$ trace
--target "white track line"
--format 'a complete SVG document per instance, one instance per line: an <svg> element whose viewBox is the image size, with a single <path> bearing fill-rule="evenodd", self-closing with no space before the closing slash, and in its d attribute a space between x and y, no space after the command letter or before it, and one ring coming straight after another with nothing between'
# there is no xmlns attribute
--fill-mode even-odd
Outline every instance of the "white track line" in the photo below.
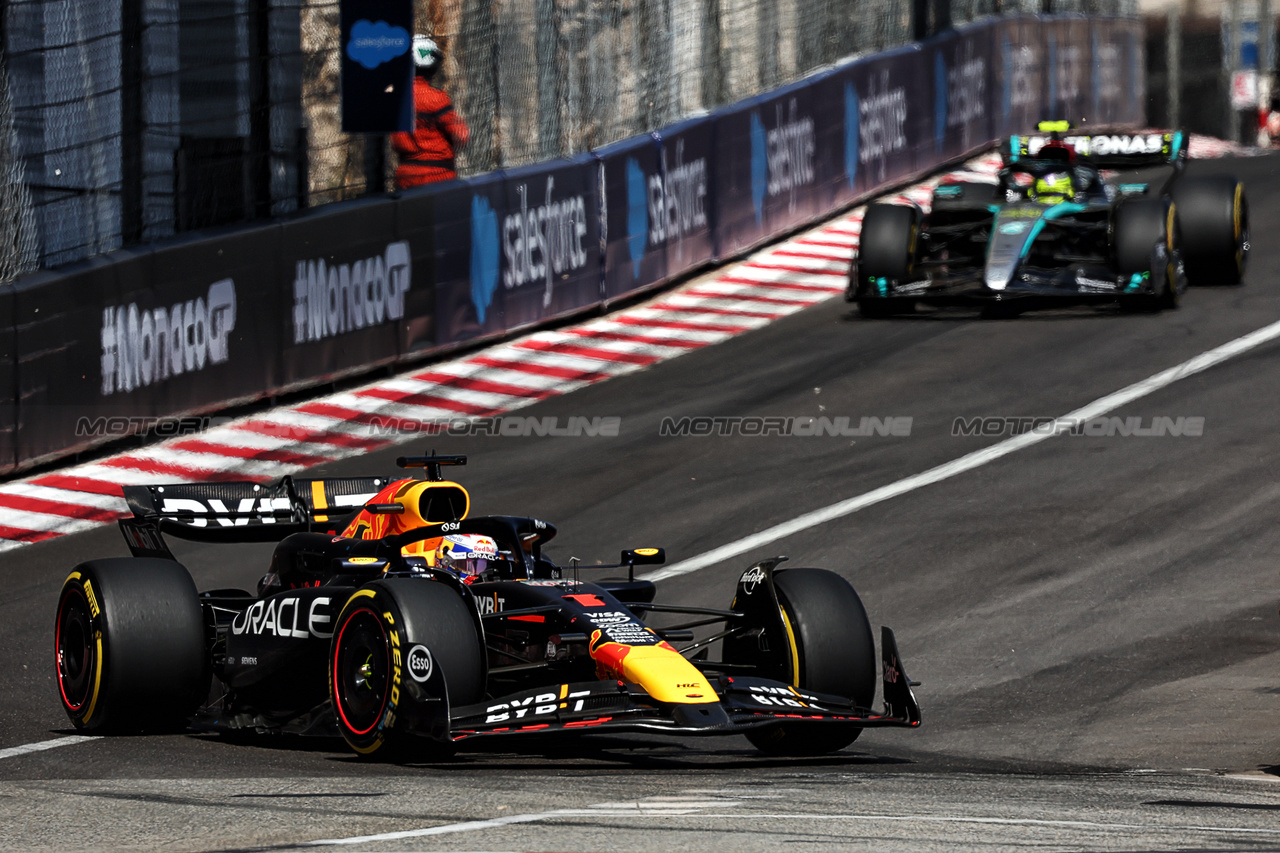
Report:
<svg viewBox="0 0 1280 853"><path fill-rule="evenodd" d="M77 736L64 737L46 741L42 741L4 749L0 749L0 760L17 757L56 748L78 744L99 739L95 736Z"/></svg>
<svg viewBox="0 0 1280 853"><path fill-rule="evenodd" d="M1107 832L1127 832L1187 834L1192 833L1280 836L1280 829L1198 825L1179 825L1111 823L1094 821L988 817L912 815L793 813L795 814L707 813L691 810L685 814L702 819L731 819L744 823L754 820L813 820L903 823L912 822L946 824L967 824L1054 829L1080 829ZM619 810L596 810L590 808L555 810L537 814L527 814L373 835L305 842L304 847L364 844L427 836L484 830L514 824L529 823L558 818L615 816L668 818L680 815L682 810L659 808L641 811Z"/></svg>
<svg viewBox="0 0 1280 853"><path fill-rule="evenodd" d="M873 505L972 470L1052 437L1054 432L1037 432L1018 435L923 472L810 512L752 535L659 570L640 576L644 580L657 581L689 574L811 528L856 512ZM1183 379L1249 351L1280 337L1280 322L1275 322L1090 403L1063 416L1062 421L1083 421L1098 417Z"/></svg>

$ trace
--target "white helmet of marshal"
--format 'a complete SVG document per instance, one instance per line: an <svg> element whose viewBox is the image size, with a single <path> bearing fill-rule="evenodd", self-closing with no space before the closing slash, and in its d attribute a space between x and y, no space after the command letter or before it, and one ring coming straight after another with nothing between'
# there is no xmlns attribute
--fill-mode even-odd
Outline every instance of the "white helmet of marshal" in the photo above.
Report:
<svg viewBox="0 0 1280 853"><path fill-rule="evenodd" d="M414 34L411 51L416 71L420 73L431 73L438 70L443 58L443 54L436 42L431 38L422 34Z"/></svg>

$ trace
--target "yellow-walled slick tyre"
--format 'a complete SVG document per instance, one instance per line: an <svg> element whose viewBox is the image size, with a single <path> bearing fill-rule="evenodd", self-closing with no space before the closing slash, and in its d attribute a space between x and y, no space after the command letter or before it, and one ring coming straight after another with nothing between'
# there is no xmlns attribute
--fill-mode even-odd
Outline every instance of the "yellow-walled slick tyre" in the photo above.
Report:
<svg viewBox="0 0 1280 853"><path fill-rule="evenodd" d="M788 634L795 687L850 698L863 708L870 708L876 697L877 667L873 634L863 604L851 584L837 573L821 569L778 570L773 577ZM746 737L756 747L767 754L797 756L818 755L841 750L858 738L861 729L822 723L785 723L777 726L747 732Z"/></svg>
<svg viewBox="0 0 1280 853"><path fill-rule="evenodd" d="M207 695L210 676L203 615L197 591L188 571L178 563L163 559L130 558L101 560L81 564L67 577L60 595L55 626L56 680L64 709L77 729L104 733L182 729Z"/></svg>
<svg viewBox="0 0 1280 853"><path fill-rule="evenodd" d="M412 733L414 703L422 700L432 667L443 673L447 696L441 698L454 706L474 703L482 699L485 677L484 659L472 605L446 585L425 579L395 578L372 582L351 595L335 622L329 662L330 695L340 731L351 748L365 757L395 761L447 755L451 745Z"/></svg>

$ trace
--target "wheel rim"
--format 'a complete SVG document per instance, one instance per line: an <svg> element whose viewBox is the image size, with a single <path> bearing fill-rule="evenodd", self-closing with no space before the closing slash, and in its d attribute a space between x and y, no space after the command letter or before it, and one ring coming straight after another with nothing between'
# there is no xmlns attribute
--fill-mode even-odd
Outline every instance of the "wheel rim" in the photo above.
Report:
<svg viewBox="0 0 1280 853"><path fill-rule="evenodd" d="M350 733L357 736L366 734L376 727L386 706L390 691L390 666L387 635L380 619L372 610L363 607L353 612L340 626L334 660L333 682L337 709L344 725Z"/></svg>
<svg viewBox="0 0 1280 853"><path fill-rule="evenodd" d="M56 631L56 651L58 683L64 705L71 711L78 712L84 708L91 696L97 664L97 655L88 601L78 588L72 587L65 592L58 613Z"/></svg>

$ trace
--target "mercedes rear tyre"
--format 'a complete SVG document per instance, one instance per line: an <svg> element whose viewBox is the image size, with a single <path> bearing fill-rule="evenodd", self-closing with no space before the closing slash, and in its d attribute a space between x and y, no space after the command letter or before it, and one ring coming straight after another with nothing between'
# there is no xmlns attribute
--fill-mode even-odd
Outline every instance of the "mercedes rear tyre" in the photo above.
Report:
<svg viewBox="0 0 1280 853"><path fill-rule="evenodd" d="M1181 225L1182 251L1188 282L1195 285L1236 284L1242 281L1250 247L1248 209L1243 184L1230 175L1186 177L1176 181L1171 191Z"/></svg>
<svg viewBox="0 0 1280 853"><path fill-rule="evenodd" d="M456 591L441 583L424 579L395 578L376 581L356 591L347 601L335 623L329 666L330 694L341 733L353 750L367 757L394 760L442 757L452 753L452 745L411 734L405 708L410 682L405 671L410 644L424 647L443 674L450 708L475 703L483 697L485 675L483 650L470 606Z"/></svg>
<svg viewBox="0 0 1280 853"><path fill-rule="evenodd" d="M209 655L205 644L205 623L196 587L185 567L170 560L143 558L97 560L79 565L65 580L59 599L55 627L56 678L63 707L77 729L101 733L181 730L205 699L210 683Z"/></svg>
<svg viewBox="0 0 1280 853"><path fill-rule="evenodd" d="M866 611L852 584L836 573L822 569L778 570L773 577L790 643L794 686L798 688L850 698L861 708L870 708L876 696L877 668L873 635ZM817 755L837 751L854 742L862 730L832 723L787 723L746 733L749 742L769 755Z"/></svg>

